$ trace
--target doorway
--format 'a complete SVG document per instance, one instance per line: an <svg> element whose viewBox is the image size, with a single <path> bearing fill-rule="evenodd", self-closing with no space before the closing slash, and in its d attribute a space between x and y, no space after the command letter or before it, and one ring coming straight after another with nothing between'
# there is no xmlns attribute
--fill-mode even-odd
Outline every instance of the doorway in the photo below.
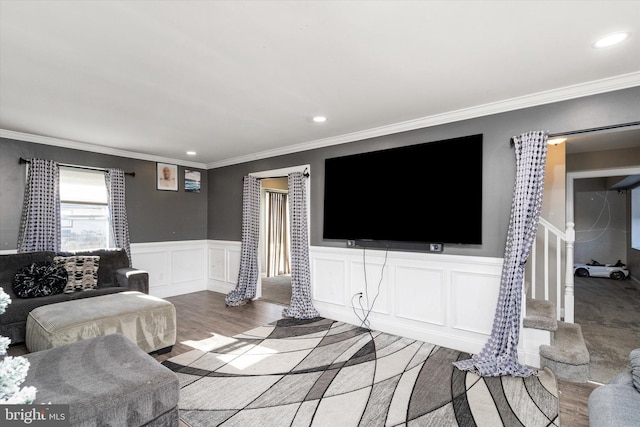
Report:
<svg viewBox="0 0 640 427"><path fill-rule="evenodd" d="M567 174L567 221L575 223L576 235L574 264L597 261L603 264L614 264L619 259L628 264L632 262L633 250L630 245L631 217L629 188L616 184L629 177L640 174L640 166L572 172ZM625 280L614 280L610 278L584 277L574 276L575 314L575 323L580 324L587 348L590 354L590 382L607 383L617 374L627 369L630 350L640 347L640 283L637 279L640 273L631 268L633 277Z"/></svg>
<svg viewBox="0 0 640 427"><path fill-rule="evenodd" d="M290 239L289 226L288 178L270 178L261 180L261 196L264 201L263 217L264 229L264 250L262 256L261 270L262 282L262 299L287 306L291 299Z"/></svg>
<svg viewBox="0 0 640 427"><path fill-rule="evenodd" d="M258 259L258 267L260 272L257 283L256 294L256 299L263 299L280 304L288 306L291 300L291 282L290 275L282 274L278 274L272 277L267 276L268 229L269 223L266 198L267 194L266 188L275 186L274 182L269 183L272 179L277 179L281 181L273 191L288 191L288 174L295 172L310 172L310 164L279 169L275 169L251 173L249 174L260 179L263 187L261 193L259 234ZM310 224L311 213L310 208L310 179L306 179L306 197L308 224ZM266 180L266 186L263 184Z"/></svg>

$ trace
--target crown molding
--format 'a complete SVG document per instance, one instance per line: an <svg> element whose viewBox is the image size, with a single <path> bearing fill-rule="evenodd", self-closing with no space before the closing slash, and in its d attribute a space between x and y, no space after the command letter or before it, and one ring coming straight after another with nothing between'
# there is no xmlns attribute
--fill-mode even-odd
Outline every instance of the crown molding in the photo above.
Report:
<svg viewBox="0 0 640 427"><path fill-rule="evenodd" d="M337 145L356 141L471 119L526 108L563 101L640 86L640 71L612 77L564 87L500 101L420 118L337 136L302 143L232 158L217 162L205 163L191 162L124 150L117 149L81 142L0 129L0 137L17 140L99 153L148 161L178 164L182 166L204 169L211 169L273 157Z"/></svg>
<svg viewBox="0 0 640 427"><path fill-rule="evenodd" d="M257 160L336 145L382 136L465 120L531 107L579 98L633 87L640 86L640 71L609 78L573 85L510 99L416 119L356 132L265 151L237 157L218 162L206 163L206 169L212 169Z"/></svg>
<svg viewBox="0 0 640 427"><path fill-rule="evenodd" d="M85 151L103 154L148 161L176 164L182 166L200 169L206 169L205 163L192 162L135 152L131 151L123 150L82 142L20 132L2 129L0 129L0 138L3 138L48 145Z"/></svg>

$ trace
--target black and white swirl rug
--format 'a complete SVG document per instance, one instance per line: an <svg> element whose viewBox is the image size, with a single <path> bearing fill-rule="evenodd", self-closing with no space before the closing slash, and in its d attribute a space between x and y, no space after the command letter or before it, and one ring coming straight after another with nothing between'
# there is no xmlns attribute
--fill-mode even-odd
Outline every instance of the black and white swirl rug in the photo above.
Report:
<svg viewBox="0 0 640 427"><path fill-rule="evenodd" d="M190 426L448 426L559 426L557 383L550 370L540 370L539 375L526 378L512 377L483 378L473 373L459 370L452 365L453 361L470 358L469 354L411 339L365 329L345 323L322 318L307 320L284 319L233 337L215 335L194 345L199 348L162 362L179 376L181 384L179 407L181 421Z"/></svg>

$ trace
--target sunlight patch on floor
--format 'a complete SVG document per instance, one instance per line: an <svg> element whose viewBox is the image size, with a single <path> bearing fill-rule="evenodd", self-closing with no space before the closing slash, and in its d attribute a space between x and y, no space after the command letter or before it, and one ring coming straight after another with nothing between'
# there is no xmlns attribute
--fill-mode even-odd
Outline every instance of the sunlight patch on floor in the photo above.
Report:
<svg viewBox="0 0 640 427"><path fill-rule="evenodd" d="M278 353L278 351L264 346L248 344L239 340L221 335L212 333L211 337L196 341L192 340L183 341L181 344L186 345L203 352L214 353L225 353L215 356L220 360L238 370L244 370L262 361L272 355Z"/></svg>
<svg viewBox="0 0 640 427"><path fill-rule="evenodd" d="M244 354L240 356L227 354L219 355L218 358L234 368L241 371L246 369L266 359L272 355L277 353L276 350L265 348L267 347L255 346L259 350L259 354Z"/></svg>
<svg viewBox="0 0 640 427"><path fill-rule="evenodd" d="M192 340L184 341L180 343L202 351L207 352L227 346L231 345L237 342L237 340L232 338L217 334L212 334L212 336L208 338L196 341Z"/></svg>

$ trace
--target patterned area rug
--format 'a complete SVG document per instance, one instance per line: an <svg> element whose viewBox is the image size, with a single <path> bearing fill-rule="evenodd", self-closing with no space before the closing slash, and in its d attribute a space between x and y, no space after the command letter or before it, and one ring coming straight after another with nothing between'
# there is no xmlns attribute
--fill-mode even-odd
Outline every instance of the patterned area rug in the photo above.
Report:
<svg viewBox="0 0 640 427"><path fill-rule="evenodd" d="M181 420L190 426L405 426L558 426L558 395L555 377L549 370L540 370L539 375L526 378L507 377L485 378L454 368L452 361L470 358L468 354L410 339L374 331L323 318L307 320L284 319L230 338L215 335L210 339L199 342L201 347L168 360L162 363L178 374L181 384L179 407Z"/></svg>

